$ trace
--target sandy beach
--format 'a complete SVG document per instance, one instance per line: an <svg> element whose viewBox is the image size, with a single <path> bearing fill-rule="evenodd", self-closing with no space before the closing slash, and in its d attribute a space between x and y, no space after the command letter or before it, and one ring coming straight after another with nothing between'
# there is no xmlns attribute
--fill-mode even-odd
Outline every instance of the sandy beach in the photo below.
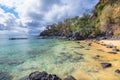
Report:
<svg viewBox="0 0 120 80"><path fill-rule="evenodd" d="M115 46L120 47L120 40L101 40L98 42L105 44L111 45Z"/></svg>

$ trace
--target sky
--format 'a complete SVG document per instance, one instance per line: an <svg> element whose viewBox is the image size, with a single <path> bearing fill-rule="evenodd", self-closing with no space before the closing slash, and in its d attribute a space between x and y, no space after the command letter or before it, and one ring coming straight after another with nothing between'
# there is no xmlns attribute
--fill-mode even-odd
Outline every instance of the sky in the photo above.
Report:
<svg viewBox="0 0 120 80"><path fill-rule="evenodd" d="M66 18L71 18L77 16L82 16L83 14L84 13L89 10L92 10L94 7L98 2L98 0L0 0L0 37L4 37L19 36L26 36L35 35L39 35L41 31L45 29L46 26L51 24L56 23L60 21L62 21Z"/></svg>

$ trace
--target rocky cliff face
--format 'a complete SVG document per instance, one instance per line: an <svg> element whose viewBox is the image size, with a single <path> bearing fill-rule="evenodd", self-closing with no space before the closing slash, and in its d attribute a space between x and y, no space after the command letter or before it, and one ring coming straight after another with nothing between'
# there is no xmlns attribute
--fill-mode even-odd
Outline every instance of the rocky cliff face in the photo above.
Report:
<svg viewBox="0 0 120 80"><path fill-rule="evenodd" d="M98 4L96 5L94 10L93 19L95 21L94 25L95 23L96 28L98 28L102 34L104 34L108 36L112 35L113 36L120 36L120 0L100 0Z"/></svg>

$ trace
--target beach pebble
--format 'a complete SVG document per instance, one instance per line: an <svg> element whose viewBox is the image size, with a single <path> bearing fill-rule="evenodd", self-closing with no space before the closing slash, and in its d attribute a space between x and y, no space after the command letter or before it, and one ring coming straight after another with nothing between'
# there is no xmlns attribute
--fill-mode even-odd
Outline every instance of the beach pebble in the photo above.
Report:
<svg viewBox="0 0 120 80"><path fill-rule="evenodd" d="M88 43L88 46L92 46L92 43Z"/></svg>
<svg viewBox="0 0 120 80"><path fill-rule="evenodd" d="M111 51L113 52L109 52L107 53L113 54L117 54L117 52L115 51Z"/></svg>
<svg viewBox="0 0 120 80"><path fill-rule="evenodd" d="M120 69L118 69L114 71L117 73L120 74Z"/></svg>
<svg viewBox="0 0 120 80"><path fill-rule="evenodd" d="M96 55L96 56L92 58L96 59L99 59L100 57L100 55Z"/></svg>

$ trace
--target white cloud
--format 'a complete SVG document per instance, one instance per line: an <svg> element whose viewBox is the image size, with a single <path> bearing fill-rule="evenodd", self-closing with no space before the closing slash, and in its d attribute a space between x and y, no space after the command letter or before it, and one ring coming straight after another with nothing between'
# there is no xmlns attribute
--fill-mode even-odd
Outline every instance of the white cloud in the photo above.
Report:
<svg viewBox="0 0 120 80"><path fill-rule="evenodd" d="M25 34L25 36L28 32L28 29L21 26L20 27L20 23L19 19L17 19L14 15L9 13L5 13L1 8L0 10L0 34L4 35L2 34L7 35L12 35Z"/></svg>
<svg viewBox="0 0 120 80"><path fill-rule="evenodd" d="M44 26L51 23L51 24L55 22L61 21L68 17L81 16L85 11L85 9L89 9L93 8L93 6L99 1L97 0L79 0L0 0L0 5L3 5L9 8L14 8L15 12L19 13L18 14L19 18L17 18L11 13L7 13L3 11L5 10L0 9L0 26L3 29L4 29L3 27L6 27L6 29L4 30L1 30L0 29L0 34L5 34L9 33L16 34L20 34L21 36L21 33L26 35L27 34L39 34L40 31L44 29ZM7 29L8 29L9 30L5 30Z"/></svg>

